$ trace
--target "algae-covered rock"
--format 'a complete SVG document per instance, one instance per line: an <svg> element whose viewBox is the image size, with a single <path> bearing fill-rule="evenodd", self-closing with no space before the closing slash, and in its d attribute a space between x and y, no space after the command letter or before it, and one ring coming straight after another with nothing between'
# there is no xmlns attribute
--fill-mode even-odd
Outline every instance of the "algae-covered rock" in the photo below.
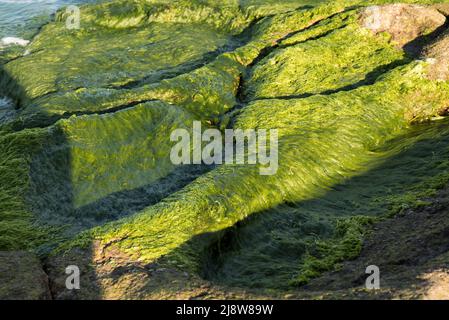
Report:
<svg viewBox="0 0 449 320"><path fill-rule="evenodd" d="M139 97L132 95L120 104L109 106L86 105L82 100L95 101L112 92L139 87L183 74L195 69L213 60L216 56L237 46L241 40L237 37L249 24L252 18L243 15L233 1L218 6L197 1L179 1L175 4L165 1L150 3L143 1L117 1L93 6L82 7L81 12L82 21L80 30L66 28L66 13L62 11L58 13L55 22L44 26L28 48L28 54L19 59L9 62L3 67L0 93L7 91L8 95L18 101L20 110L31 108L31 114L39 113L41 118L57 115L97 111L132 103L138 101ZM30 124L34 126L45 120L39 119Z"/></svg>
<svg viewBox="0 0 449 320"><path fill-rule="evenodd" d="M81 8L81 30L65 29L66 12L60 10L54 21L44 26L28 47L29 54L15 57L1 66L0 94L9 96L15 112L0 111L0 250L34 249L44 256L55 298L112 298L179 297L175 290L195 292L208 281L228 285L282 290L305 282L360 252L365 226L391 209L419 202L419 198L447 182L449 148L443 144L446 130L426 130L442 115L447 114L448 98L445 16L430 5L441 1L356 1L230 1L128 1L118 0ZM170 135L176 128L192 131L194 121L201 121L203 128L278 129L278 171L272 176L260 176L260 165L175 166L170 160ZM88 284L80 294L64 291L64 265L79 264ZM408 52L408 44L424 40L423 60L417 60ZM402 158L403 150L413 150L424 139L439 141ZM403 171L415 167L412 177ZM171 280L177 285L162 284Z"/></svg>
<svg viewBox="0 0 449 320"><path fill-rule="evenodd" d="M349 89L375 80L379 74L402 63L404 52L389 45L387 39L372 35L358 25L357 21L358 11L351 11L333 18L331 29L324 23L306 31L297 34L281 43L280 47L257 64L253 69L247 83L245 95L248 100L289 97L298 97Z"/></svg>

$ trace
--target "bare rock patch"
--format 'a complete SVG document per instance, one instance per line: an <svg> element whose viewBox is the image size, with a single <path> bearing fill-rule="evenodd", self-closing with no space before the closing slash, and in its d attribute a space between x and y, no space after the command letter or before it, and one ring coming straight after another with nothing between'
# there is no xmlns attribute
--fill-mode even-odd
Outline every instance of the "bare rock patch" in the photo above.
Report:
<svg viewBox="0 0 449 320"><path fill-rule="evenodd" d="M391 35L392 39L398 46L402 47L419 37L429 34L433 32L445 24L446 18L438 9L419 5L397 4L390 4L392 5L372 6L368 7L362 11L360 20L361 25L377 34L386 32Z"/></svg>
<svg viewBox="0 0 449 320"><path fill-rule="evenodd" d="M43 269L40 261L33 253L13 251L11 252L0 252L0 300L30 300L51 299L47 276Z"/></svg>

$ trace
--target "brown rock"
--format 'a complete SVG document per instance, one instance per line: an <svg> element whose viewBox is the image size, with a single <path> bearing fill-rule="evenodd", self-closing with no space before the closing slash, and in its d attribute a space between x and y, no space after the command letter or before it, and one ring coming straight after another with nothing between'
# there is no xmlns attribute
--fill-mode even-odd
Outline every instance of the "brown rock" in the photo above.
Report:
<svg viewBox="0 0 449 320"><path fill-rule="evenodd" d="M446 16L449 16L449 3L442 3L433 5L432 4L432 8L434 8L438 10L440 12Z"/></svg>
<svg viewBox="0 0 449 320"><path fill-rule="evenodd" d="M391 5L374 6L368 7L362 11L360 19L361 25L377 34L385 32L391 35L394 42L401 47L422 36L432 33L440 27L444 25L446 21L446 17L435 8L427 7L418 5L400 4L389 4Z"/></svg>
<svg viewBox="0 0 449 320"><path fill-rule="evenodd" d="M423 55L427 60L430 64L428 71L429 78L433 80L449 80L449 31L446 32L425 48Z"/></svg>
<svg viewBox="0 0 449 320"><path fill-rule="evenodd" d="M0 300L26 300L51 299L47 276L43 269L39 259L34 254L27 252L14 252L0 252Z"/></svg>
<svg viewBox="0 0 449 320"><path fill-rule="evenodd" d="M92 252L89 250L72 249L71 251L49 257L45 262L46 268L48 274L50 287L54 300L96 300L101 298L101 294L95 269L91 265L93 264L92 257ZM76 289L70 290L66 288L66 280L68 276L65 269L69 266L77 266L80 271L80 290Z"/></svg>

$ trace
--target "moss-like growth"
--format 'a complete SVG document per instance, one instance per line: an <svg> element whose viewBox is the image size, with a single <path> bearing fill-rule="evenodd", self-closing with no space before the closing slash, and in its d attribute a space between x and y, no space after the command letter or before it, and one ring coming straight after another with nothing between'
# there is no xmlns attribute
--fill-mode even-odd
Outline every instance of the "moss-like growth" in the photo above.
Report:
<svg viewBox="0 0 449 320"><path fill-rule="evenodd" d="M337 220L335 230L335 235L331 241L317 240L314 246L315 253L307 253L300 269L299 276L290 282L293 286L306 284L312 278L319 276L324 272L334 269L339 262L356 258L361 252L363 239L367 231L369 225L375 221L374 217L360 216L356 216L347 219Z"/></svg>
<svg viewBox="0 0 449 320"><path fill-rule="evenodd" d="M4 135L0 137L0 152L1 156L0 165L0 179L2 182L0 186L0 250L17 250L33 248L49 240L49 235L43 228L38 226L33 223L33 217L28 206L27 206L25 197L29 189L30 182L29 173L31 155L41 149L46 140L47 134L47 130L41 130L23 131L19 133L15 134Z"/></svg>

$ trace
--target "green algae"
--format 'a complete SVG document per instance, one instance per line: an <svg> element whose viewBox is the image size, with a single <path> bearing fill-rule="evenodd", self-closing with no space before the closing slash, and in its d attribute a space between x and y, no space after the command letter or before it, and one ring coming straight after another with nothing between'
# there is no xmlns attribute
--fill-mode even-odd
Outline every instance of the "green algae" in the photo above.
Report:
<svg viewBox="0 0 449 320"><path fill-rule="evenodd" d="M131 216L88 231L69 243L68 247L90 245L95 239L106 245L111 243L138 260L147 263L162 259L189 271L204 273L204 266L212 266L205 276L228 284L265 287L281 287L290 283L299 284L358 254L367 223L387 210L398 212L407 207L426 204L423 199L447 183L446 164L428 166L430 181L397 178L394 197L387 188L376 189L376 199L364 205L364 196L352 189L343 193L343 198L357 200L357 206L339 210L328 204L302 209L302 205L324 196L337 186L372 171L381 162L393 161L399 150L387 147L411 131L410 123L428 120L441 113L449 101L449 84L426 79L426 62L413 61L391 43L387 35L375 36L357 25L357 10L348 7L389 1L337 1L306 9L304 1L269 2L265 1L245 1L240 7L234 0L220 6L201 1L182 1L175 5L168 2L115 1L109 4L85 7L84 28L78 31L68 31L63 28L64 13L59 13L55 23L47 25L32 43L29 55L3 65L2 89L19 102L20 114L12 127L3 127L8 131L19 131L2 135L2 182L2 195L5 205L0 242L3 249L33 248L49 241L38 226L33 225L33 213L38 216L76 215L88 205L116 193L154 184L175 170L167 158L171 145L168 140L171 129L182 127L189 128L194 119L222 127L279 129L279 173L270 177L259 176L257 167L237 166L219 166L158 203L132 212ZM225 252L206 262L210 248L230 227L256 216L245 232L236 227L245 247L238 254ZM45 129L21 130L22 127L49 126ZM261 223L257 222L258 215L270 216ZM287 258L275 263L282 250ZM39 144L32 137L46 137ZM398 167L409 164L403 160L396 163ZM10 139L18 149L10 150ZM408 146L417 141L407 137ZM237 104L241 109L228 114ZM409 3L428 3L424 1L405 1ZM277 209L287 203L289 208ZM131 31L135 37L125 37ZM273 228L279 222L283 228ZM267 248L272 243L277 249Z"/></svg>
<svg viewBox="0 0 449 320"><path fill-rule="evenodd" d="M98 98L102 95L131 87L138 87L185 73L202 65L229 48L235 47L239 40L234 38L252 21L237 10L238 6L214 6L188 1L179 2L175 5L169 2L154 3L118 1L94 6L83 7L81 14L83 18L81 30L69 30L65 28L64 11L58 14L55 22L44 26L28 48L29 54L6 64L2 69L2 80L0 93L6 93L19 102L20 109L29 109L17 122L22 123L31 115L38 119L26 126L35 126L46 122L42 119L60 117L64 113L94 112L100 109L95 106L87 110L77 106L84 103L72 97L77 96L86 100ZM136 15L145 17L145 21L134 21ZM127 22L127 25L117 25L114 20ZM211 28L211 24L220 24L220 28ZM139 97L131 97L133 103ZM56 108L61 108L54 112L51 108ZM128 36L131 30L133 37ZM229 28L223 27L229 23Z"/></svg>
<svg viewBox="0 0 449 320"><path fill-rule="evenodd" d="M188 72L204 62L205 56L212 58L223 50L237 46L241 40L237 37L263 16L242 10L235 1L214 5L208 2L178 1L175 5L167 1L141 2L114 1L98 5L83 7L81 13L83 20L81 30L66 30L64 20L64 10L57 14L56 22L44 26L28 48L30 54L4 65L1 89L17 100L23 112L16 121L16 128L47 125L69 113L96 112L110 108L116 108L128 103L141 102L147 89L146 84ZM250 37L251 42L236 51L238 62L248 61L247 53L256 54L289 33L298 31L318 21L334 14L355 3L355 1L337 1L330 4L326 3L310 10L299 9L265 18L256 23ZM205 80L211 82L212 77L198 79L195 88L201 88ZM266 15L278 13L275 5ZM122 89L130 84L137 90ZM211 28L211 24L220 24L220 28ZM96 103L105 99L104 105ZM126 36L131 30L133 37ZM228 88L219 88L221 92ZM166 47L172 48L167 53ZM20 87L13 84L20 83Z"/></svg>
<svg viewBox="0 0 449 320"><path fill-rule="evenodd" d="M103 88L121 86L138 81L156 81L170 73L184 73L190 64L202 59L206 53L216 51L227 43L226 36L212 31L205 27L194 26L160 25L154 23L151 29L143 27L139 30L133 30L133 37L127 37L128 30L102 30L76 35L67 32L64 25L57 25L60 30L45 30L33 43L30 54L21 59L8 63L5 67L5 71L13 76L24 87L24 93L28 99L33 99L56 92L72 91L92 87ZM20 73L23 69L36 71L36 73ZM61 33L61 37L53 37L54 33ZM111 72L111 65L117 68L115 72ZM110 41L115 37L122 40L118 41ZM51 38L44 39L44 34ZM167 46L173 49L167 51ZM42 63L36 66L36 61Z"/></svg>
<svg viewBox="0 0 449 320"><path fill-rule="evenodd" d="M101 235L100 238L106 242L112 239L116 240L121 238L120 234L126 234L126 240L123 240L123 248L129 248L133 252L138 252L139 259L146 261L150 261L169 252L188 239L195 234L207 232L212 232L233 224L244 216L243 210L234 211L237 216L232 217L228 212L230 208L223 212L219 207L211 206L211 203L222 200L224 196L216 197L227 193L222 188L227 185L231 186L234 184L227 181L219 183L219 190L214 187L208 187L212 189L210 190L205 186L204 179L200 179L196 184L188 188L184 193L193 195L185 200L183 195L180 195L178 200L174 203L174 208L170 208L172 200L168 199L166 205L162 204L150 209L148 213L139 215L130 223L126 223L118 229L114 223L111 235ZM276 125L285 129L288 125L281 120L292 122L292 116L294 111L299 110L299 118L304 121L299 121L297 125L292 127L293 132L302 126L311 129L318 125L316 129L319 133L315 139L322 141L325 132L322 128L326 127L326 118L330 125L336 120L334 112L327 112L316 107L323 105L329 105L330 98L322 97L309 98L310 102L309 106L302 106L302 100L289 109L284 107L292 104L291 102L274 101L264 105L260 103L248 106L244 111L243 115L254 113L254 115L247 116L248 120L240 120L246 127L262 127L267 126L272 127L273 114L272 110L282 110L275 118L280 120ZM397 100L396 92L411 90L407 86L407 81L397 81L402 78L403 74L397 72L385 83L378 85L377 91L372 88L362 88L358 92L347 94L346 98L344 94L337 94L335 105L340 106L345 105L345 97L348 106L347 115L339 115L345 119L356 116L366 115L370 123L375 117L372 112L386 111L381 108L377 110L372 108L375 101L382 106L382 102L391 105L391 101ZM255 182L249 183L243 183L249 178L241 179L241 177L248 177L248 173L240 174L239 180L240 186L245 185L249 185L241 192L246 195L251 191L259 195L254 207L249 210L254 211L263 209L283 200L298 201L301 200L296 193L290 200L285 190L269 190L271 191L268 195L266 190L254 190ZM394 114L399 110L403 110L404 113L399 113L393 118L392 127L388 127L384 124L383 130L376 136L381 136L395 128L407 125L403 114L408 110L403 106L395 105L396 110L392 110L390 114ZM294 180L297 180L296 184L300 184L308 186L322 184L317 182L309 182L301 181L306 175L299 174L292 179L288 179L278 178L291 188ZM204 217L204 222L213 219L213 225L206 225L204 229L196 224L192 225L189 218L190 215L196 216L197 212L201 212ZM240 208L244 207L243 203L239 204L235 190L232 194L228 192L225 203L232 203L232 207L236 208ZM366 124L362 123L357 126L352 123L348 127L355 131L352 137L358 137L359 132L364 131L360 128L366 129ZM204 190L216 200L205 201L195 194L198 190ZM410 77L419 79L419 71L410 67L409 74ZM392 96L383 96L381 101L378 97L381 96L378 92L384 92L388 87ZM315 159L322 158L316 155L311 154L307 156L302 155L302 159ZM363 107L364 101L371 101L373 104L369 105L371 113ZM145 245L144 237L151 237L149 241L153 244L151 248ZM352 154L355 157L360 158L360 154L354 155L354 144L348 144ZM308 135L312 137L304 137L310 145L313 138L313 134L310 130ZM223 177L225 172L229 170L219 172L226 169L219 169L215 176ZM360 110L355 107L354 98L360 100ZM185 226L178 222L175 226L173 221L180 221L182 218L185 222ZM314 188L304 191L310 197ZM347 140L347 133L343 128L340 131ZM177 230L170 236L166 236L169 230ZM320 152L315 143L314 148L311 152ZM323 162L321 162L320 167L332 168L329 164L323 166ZM335 137L335 130L329 130L329 134ZM151 235L159 234L159 239L153 239ZM159 211L163 212L159 215L155 216L155 212ZM297 160L299 163L304 164L306 161ZM351 164L343 162L345 167ZM310 175L311 168L306 168ZM302 118L300 110L304 110ZM265 118L264 114L268 114L269 118ZM363 143L359 142L359 146L363 147ZM276 104L283 105L280 109ZM374 142L378 143L377 138L374 138ZM251 178L257 180L254 174ZM298 192L297 187L292 190ZM283 196L283 199L279 199L279 195ZM246 170L242 167L241 172ZM323 147L326 151L329 148ZM292 181L285 183L285 180ZM429 85L428 81L424 85ZM435 108L432 108L433 112L435 112ZM341 148L337 152L342 152ZM246 208L250 206L246 203ZM181 208L183 212L178 212ZM399 121L402 117L403 121ZM243 201L247 197L243 197ZM195 187L197 185L202 187Z"/></svg>
<svg viewBox="0 0 449 320"><path fill-rule="evenodd" d="M419 139L414 146L401 146L407 150L393 159L389 163L381 166L382 175L378 175L385 183L382 193L373 192L373 187L365 186L365 193L372 193L365 196L364 203L358 203L355 208L353 203L351 207L354 212L365 212L365 216L357 216L342 220L344 228L343 232L339 230L337 221L335 233L330 239L325 240L319 239L311 248L312 253L308 252L305 256L299 273L290 283L295 286L305 284L311 279L318 276L323 272L338 269L339 263L356 258L360 254L364 238L368 232L373 232L370 227L374 222L390 218L408 211L432 206L432 199L437 196L439 191L447 187L449 182L447 154L449 150L446 142L447 136L447 120L440 124L429 128L418 128L407 134L409 139ZM402 163L407 162L415 165L405 168L395 168L395 162ZM389 179L384 178L390 173L388 171L396 173ZM434 146L429 146L429 140L433 141ZM369 174L367 178L361 179L374 179ZM372 216L372 211L377 216Z"/></svg>
<svg viewBox="0 0 449 320"><path fill-rule="evenodd" d="M170 134L174 129L184 128L191 130L195 117L178 107L155 101L110 114L75 117L60 121L50 127L43 129L33 129L7 134L2 137L2 180L11 182L2 184L2 205L4 205L2 224L11 229L1 235L6 248L8 239L12 237L11 248L18 248L25 243L33 247L30 236L21 236L22 233L33 233L32 221L37 217L52 218L47 223L40 219L44 225L54 225L54 220L64 224L64 216L70 217L78 209L114 193L121 191L132 190L155 182L174 171L175 167L170 161ZM17 233L17 228L22 229L21 233ZM22 223L15 228L15 223ZM20 242L15 236L21 237ZM19 242L13 244L13 239Z"/></svg>
<svg viewBox="0 0 449 320"><path fill-rule="evenodd" d="M373 155L376 160L361 173L339 184L335 185L322 195L311 200L298 202L288 202L274 208L260 212L247 218L243 222L225 230L209 249L213 254L204 253L207 257L203 272L207 278L222 284L255 288L286 289L290 285L297 286L326 271L334 270L342 260L351 259L358 255L365 234L370 231L371 223L400 213L432 201L432 196L447 185L447 158L449 151L447 121L442 121L438 123L414 126L379 149L373 150ZM341 234L335 229L336 223L356 222L352 228L353 232ZM363 227L358 223L364 221L368 223Z"/></svg>
<svg viewBox="0 0 449 320"><path fill-rule="evenodd" d="M33 218L28 205L27 207L25 196L29 188L30 182L29 175L30 159L33 152L37 152L45 142L47 134L45 130L35 130L31 131L23 131L19 133L0 136L0 153L2 156L0 162L0 178L2 182L0 186L0 250L16 250L33 248L49 239L48 231L40 226L33 224Z"/></svg>
<svg viewBox="0 0 449 320"><path fill-rule="evenodd" d="M370 151L407 130L407 121L404 115L408 106L402 103L404 97L421 87L431 88L430 81L422 77L423 66L417 63L403 68L399 68L371 87L362 87L351 92L343 92L329 96L315 96L305 99L282 101L258 101L247 106L237 120L235 128L257 127L268 128L279 127L279 143L280 169L277 175L270 177L260 177L256 169L243 166L222 166L202 176L178 193L132 217L92 231L92 237L106 244L111 242L140 261L151 262L174 251L177 263L194 268L199 268L188 256L192 250L175 250L196 235L220 231L247 217L253 212L262 211L285 202L300 202L318 197L329 187L367 169L371 161L378 159ZM203 252L209 244L205 241L196 244L194 252ZM436 91L445 90L447 84L438 82ZM434 94L428 89L428 101L433 100ZM301 128L309 128L305 133ZM443 101L434 101L437 105ZM401 103L392 103L396 100Z"/></svg>
<svg viewBox="0 0 449 320"><path fill-rule="evenodd" d="M314 246L315 254L306 253L298 276L289 283L295 286L306 284L312 278L316 277L325 272L336 268L336 264L345 260L355 259L360 254L362 247L362 242L367 230L367 226L373 223L375 219L371 217L363 216L357 216L349 218L337 220L335 224L335 234L332 240L316 240Z"/></svg>
<svg viewBox="0 0 449 320"><path fill-rule="evenodd" d="M70 150L71 165L70 169L73 192L73 202L75 207L81 206L117 191L136 188L155 181L174 169L170 161L170 133L174 130L180 128L191 128L194 118L189 114L179 108L158 102L151 102L131 109L105 115L76 117L59 122L58 126L62 128L66 137Z"/></svg>
<svg viewBox="0 0 449 320"><path fill-rule="evenodd" d="M360 27L357 22L357 11L342 21L340 25L332 24L332 32L328 35L316 40L310 40L294 45L297 41L302 42L305 36L300 33L281 43L281 48L261 61L253 71L247 82L248 92L244 94L249 100L282 97L297 95L297 96L323 93L334 90L338 91L351 86L355 87L367 79L370 73L374 73L373 81L377 75L386 71L381 69L387 67L404 59L404 52L395 48L391 45L386 45L385 39L377 37Z"/></svg>
<svg viewBox="0 0 449 320"><path fill-rule="evenodd" d="M338 1L330 3L316 4L316 8L302 9L303 1L288 1L277 5L294 4L298 7L285 12L270 4L271 11L263 13L252 12L249 8L264 7L266 3L239 6L235 0L218 5L205 1L177 1L176 5L168 1L139 2L115 1L92 6L83 6L81 12L83 18L81 30L66 30L63 10L58 13L55 22L44 26L28 48L30 54L5 64L0 89L19 102L20 113L9 127L18 130L24 127L30 127L48 125L67 115L94 112L118 108L131 103L143 102L147 99L161 99L170 103L190 99L189 91L177 92L188 85L198 90L209 87L216 77L216 72L189 79L189 83L175 83L175 96L165 94L167 89L165 85L159 90L148 84L184 74L206 62L212 62L211 70L221 63L212 60L222 52L239 46L243 40L250 42L235 50L230 57L238 63L233 69L241 72L238 67L245 66L263 51L293 32L298 32L357 3L357 1ZM234 95L231 89L213 84L217 87L207 91L206 96ZM216 105L230 105L229 99L212 102ZM131 31L134 37L126 36ZM233 73L233 83L237 79Z"/></svg>

